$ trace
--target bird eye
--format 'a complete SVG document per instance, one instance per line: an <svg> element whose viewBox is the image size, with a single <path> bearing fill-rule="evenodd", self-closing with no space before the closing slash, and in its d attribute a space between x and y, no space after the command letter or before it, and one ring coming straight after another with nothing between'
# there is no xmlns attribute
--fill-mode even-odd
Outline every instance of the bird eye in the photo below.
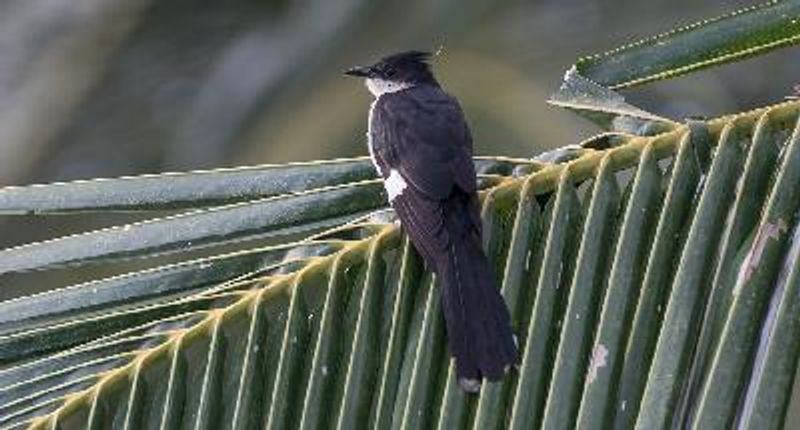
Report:
<svg viewBox="0 0 800 430"><path fill-rule="evenodd" d="M391 77L395 75L395 70L390 68L391 69L387 69L384 73L386 77Z"/></svg>

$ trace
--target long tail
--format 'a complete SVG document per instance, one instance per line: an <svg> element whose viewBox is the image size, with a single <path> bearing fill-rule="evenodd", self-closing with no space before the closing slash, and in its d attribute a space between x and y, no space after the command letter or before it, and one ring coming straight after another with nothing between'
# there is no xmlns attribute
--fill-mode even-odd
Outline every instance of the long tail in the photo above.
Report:
<svg viewBox="0 0 800 430"><path fill-rule="evenodd" d="M436 257L436 270L440 279L443 306L450 352L455 358L459 381L466 390L471 391L469 384L476 390L480 379L499 380L518 360L518 353L507 307L494 280L491 268L481 246L480 234L466 214L472 212L477 216L477 204L466 199L458 202L459 208L445 208L444 220L450 241L447 252Z"/></svg>

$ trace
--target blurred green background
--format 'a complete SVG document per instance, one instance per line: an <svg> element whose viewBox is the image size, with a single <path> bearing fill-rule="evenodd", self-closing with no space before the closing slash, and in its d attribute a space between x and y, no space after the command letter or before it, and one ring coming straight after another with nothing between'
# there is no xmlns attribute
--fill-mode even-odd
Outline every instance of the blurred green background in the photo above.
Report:
<svg viewBox="0 0 800 430"><path fill-rule="evenodd" d="M384 0L233 0L225 1L173 0L5 0L0 3L0 186L113 176L366 155L364 135L369 96L361 82L342 76L343 69L399 50L444 48L433 64L443 86L460 99L472 126L477 154L527 156L578 141L597 131L581 118L545 105L546 97L557 88L565 70L580 56L600 52L679 26L754 4L750 1L697 1L569 0L521 1L457 0L412 1ZM636 105L672 118L735 112L781 100L798 79L799 50L791 49L757 59L624 93ZM121 222L108 217L66 216L48 220L20 216L0 218L0 247L7 247ZM71 273L24 282L17 277L0 277L0 300L17 295L24 284L28 292L74 282Z"/></svg>

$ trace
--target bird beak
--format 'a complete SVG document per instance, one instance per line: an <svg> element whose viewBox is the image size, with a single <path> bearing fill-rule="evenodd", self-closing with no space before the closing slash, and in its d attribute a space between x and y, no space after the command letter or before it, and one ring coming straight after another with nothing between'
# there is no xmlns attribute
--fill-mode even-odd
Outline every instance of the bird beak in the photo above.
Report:
<svg viewBox="0 0 800 430"><path fill-rule="evenodd" d="M344 74L346 75L360 77L368 77L372 75L372 71L371 67L367 66L356 66L347 70Z"/></svg>

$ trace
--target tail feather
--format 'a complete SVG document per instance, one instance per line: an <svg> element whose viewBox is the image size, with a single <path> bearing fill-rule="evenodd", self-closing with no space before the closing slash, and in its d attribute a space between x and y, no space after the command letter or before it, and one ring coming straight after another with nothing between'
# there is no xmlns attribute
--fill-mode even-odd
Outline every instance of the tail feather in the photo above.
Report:
<svg viewBox="0 0 800 430"><path fill-rule="evenodd" d="M472 234L463 222L445 216L450 239L447 255L440 255L436 264L441 286L443 307L450 351L455 358L459 378L499 380L508 368L518 362L518 355L507 307L494 280L491 268L481 247L479 235Z"/></svg>
<svg viewBox="0 0 800 430"><path fill-rule="evenodd" d="M517 363L518 355L508 310L497 286L488 261L481 247L480 216L477 195L455 190L447 200L431 200L411 188L395 199L392 203L414 245L429 266L435 270L439 279L449 350L455 360L459 380L467 380L462 386L468 391L476 391L481 378L496 380L502 377L508 367Z"/></svg>

